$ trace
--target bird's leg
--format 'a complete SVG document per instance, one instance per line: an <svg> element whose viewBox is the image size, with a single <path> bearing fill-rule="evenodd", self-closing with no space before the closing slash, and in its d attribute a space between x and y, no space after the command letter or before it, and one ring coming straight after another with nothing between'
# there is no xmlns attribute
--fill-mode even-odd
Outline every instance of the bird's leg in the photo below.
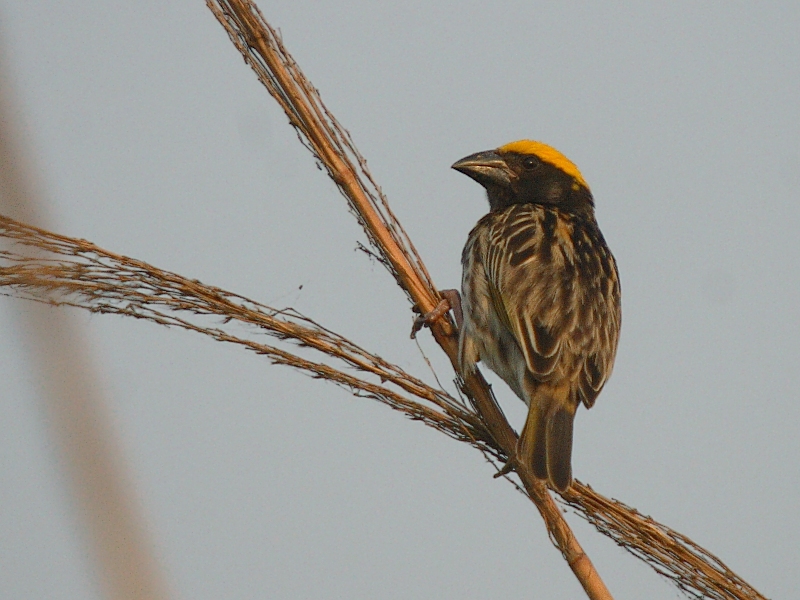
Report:
<svg viewBox="0 0 800 600"><path fill-rule="evenodd" d="M424 326L428 326L440 318L452 309L455 317L457 327L460 329L463 322L463 313L461 305L461 299L459 291L455 289L440 290L442 299L436 307L428 313L420 315L416 317L412 326L411 336L412 340L416 335Z"/></svg>
<svg viewBox="0 0 800 600"><path fill-rule="evenodd" d="M457 328L460 330L463 324L463 314L460 291L456 289L449 289L440 291L440 295L449 303L454 315Z"/></svg>

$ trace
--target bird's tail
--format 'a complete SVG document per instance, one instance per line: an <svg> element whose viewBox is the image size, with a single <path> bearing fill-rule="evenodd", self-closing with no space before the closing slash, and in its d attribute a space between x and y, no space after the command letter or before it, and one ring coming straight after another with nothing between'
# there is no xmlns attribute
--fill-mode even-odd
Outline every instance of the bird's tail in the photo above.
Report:
<svg viewBox="0 0 800 600"><path fill-rule="evenodd" d="M564 492L568 489L572 482L571 459L573 436L573 425L575 414L575 409L570 410L570 407L559 406L549 418L547 428L547 463L548 477L552 485L560 491Z"/></svg>
<svg viewBox="0 0 800 600"><path fill-rule="evenodd" d="M539 403L530 402L529 408L525 424L520 435L517 447L517 455L521 462L530 467L536 477L540 479L548 479L547 454L547 415Z"/></svg>
<svg viewBox="0 0 800 600"><path fill-rule="evenodd" d="M571 461L573 425L576 409L568 402L560 402L553 397L543 398L537 393L536 397L531 399L527 418L518 442L517 453L519 459L531 469L537 478L548 480L552 486L562 492L568 489L572 480Z"/></svg>

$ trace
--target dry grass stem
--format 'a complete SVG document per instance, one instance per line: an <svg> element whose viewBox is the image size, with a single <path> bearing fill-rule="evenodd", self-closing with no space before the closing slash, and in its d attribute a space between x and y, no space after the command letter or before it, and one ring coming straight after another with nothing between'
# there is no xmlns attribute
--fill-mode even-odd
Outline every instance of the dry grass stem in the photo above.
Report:
<svg viewBox="0 0 800 600"><path fill-rule="evenodd" d="M402 228L392 214L384 197L370 176L365 162L353 145L348 134L324 106L318 93L285 48L278 34L266 21L257 7L250 1L210 1L206 3L227 32L231 40L271 94L282 107L301 140L321 163L347 200L375 250L412 302L421 312L429 312L439 303L440 296ZM558 548L590 598L594 600L609 599L611 595L590 560L581 547L546 488L529 471L517 469L523 486L542 516L551 539ZM513 457L517 439L482 377L475 375L465 380L463 389L494 439L506 455ZM435 322L431 328L434 337L457 369L457 338L452 321L447 317Z"/></svg>
<svg viewBox="0 0 800 600"><path fill-rule="evenodd" d="M619 545L650 565L656 572L669 580L688 596L699 598L766 600L763 596L724 564L719 558L680 533L660 523L617 500L607 498L593 490L590 486L576 480L568 493L563 495L563 500L602 533L612 539Z"/></svg>
<svg viewBox="0 0 800 600"><path fill-rule="evenodd" d="M354 146L349 134L321 102L318 92L303 75L299 67L284 47L276 30L262 26L266 23L255 5L241 3L207 2L208 6L226 29L232 41L273 97L283 109L299 136L301 142L308 148L338 186L349 205L352 212L364 229L380 260L396 278L400 287L412 297L420 295L430 295L434 287L431 279L410 239L392 211L384 195L369 171L366 161ZM433 307L438 301L438 297L430 296L429 302ZM409 271L414 273L414 279L407 277Z"/></svg>
<svg viewBox="0 0 800 600"><path fill-rule="evenodd" d="M489 459L501 464L514 453L517 438L480 373L458 382L466 403L428 384L291 309L278 310L240 296L104 250L88 242L65 237L0 217L0 236L16 243L10 250L0 252L0 283L11 295L59 305L77 306L95 312L125 315L199 332L221 341L233 343L316 377L334 382L358 395L375 399L458 440L478 448ZM325 107L318 94L286 50L279 36L250 1L207 1L208 5L248 64L284 110L300 138L338 186L367 235L375 255L386 266L414 305L424 312L432 310L441 299L422 262L348 135ZM562 500L619 545L647 563L689 595L717 599L764 599L758 592L729 570L721 561L689 539L620 502L604 497L577 480ZM523 490L542 515L548 534L591 599L612 598L545 486L526 469L516 469ZM432 334L456 368L457 362L457 333L449 316L431 325ZM291 351L275 344L294 343ZM300 353L314 353L313 361Z"/></svg>
<svg viewBox="0 0 800 600"><path fill-rule="evenodd" d="M237 344L269 358L273 363L288 365L317 378L331 381L362 397L374 399L453 438L476 447L489 459L502 464L508 455L493 438L475 410L441 390L435 388L293 310L272 308L244 297L102 249L89 242L59 235L0 216L0 237L13 244L6 250L0 250L0 286L7 290L6 295L49 303L83 308L92 312L125 315L201 333L217 340ZM713 555L679 533L617 501L604 497L577 480L563 500L604 534L646 562L692 596L712 598L763 598ZM264 336L293 343L334 361L333 366L263 342Z"/></svg>
<svg viewBox="0 0 800 600"><path fill-rule="evenodd" d="M283 108L302 141L325 167L353 210L376 251L414 304L427 313L436 305L439 295L421 261L366 168L366 164L347 134L323 104L318 92L305 77L277 34L254 4L247 0L213 1L206 3L226 30L231 40L271 94ZM731 572L714 557L675 532L646 519L623 504L606 499L587 487L575 485L566 500L601 531L672 580L684 591L713 598L761 598L759 594ZM611 596L544 486L529 473L518 469L517 473L525 489L543 516L550 536L591 598L607 598ZM499 408L484 380L478 375L463 382L463 389L503 453L512 456L516 442L516 435ZM449 319L440 319L431 329L436 340L457 368L457 356L454 327Z"/></svg>
<svg viewBox="0 0 800 600"><path fill-rule="evenodd" d="M0 236L17 243L11 249L0 251L0 285L18 297L59 305L79 307L95 312L130 316L205 334L217 340L237 344L269 358L273 363L291 366L312 376L337 383L357 395L375 399L454 438L471 444L497 460L505 459L491 443L491 437L473 410L450 395L428 384L291 309L279 310L139 261L106 251L86 241L61 236L0 216ZM336 367L263 342L264 334L279 340L287 340L337 361Z"/></svg>

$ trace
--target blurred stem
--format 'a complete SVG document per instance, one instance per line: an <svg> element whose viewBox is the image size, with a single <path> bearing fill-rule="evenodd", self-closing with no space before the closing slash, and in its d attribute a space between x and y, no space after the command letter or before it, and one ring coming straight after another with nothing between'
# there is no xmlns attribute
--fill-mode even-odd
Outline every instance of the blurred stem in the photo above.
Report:
<svg viewBox="0 0 800 600"><path fill-rule="evenodd" d="M12 307L19 326L20 342L28 351L28 363L39 387L37 391L47 410L48 424L66 470L77 513L92 554L103 595L112 600L165 600L170 597L168 584L154 553L118 441L108 414L107 402L90 357L90 348L74 315L39 304ZM0 55L0 211L26 221L41 223L47 215L39 190L37 172L30 163L19 131L20 119L12 98L9 78Z"/></svg>

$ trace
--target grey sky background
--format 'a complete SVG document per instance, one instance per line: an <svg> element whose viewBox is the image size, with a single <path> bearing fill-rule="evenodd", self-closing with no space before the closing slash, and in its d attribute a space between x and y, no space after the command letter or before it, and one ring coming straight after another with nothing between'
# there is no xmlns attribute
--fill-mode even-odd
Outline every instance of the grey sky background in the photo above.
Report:
<svg viewBox="0 0 800 600"><path fill-rule="evenodd" d="M260 3L262 10L358 145L441 288L458 286L462 242L487 205L480 187L448 167L464 155L528 136L552 144L576 162L596 197L598 220L619 263L623 293L623 331L614 375L593 410L578 413L573 469L578 478L671 526L705 546L769 598L796 596L799 527L800 308L800 6L796 3L494 3L460 2L384 4L341 2ZM129 319L76 313L86 327L157 554L178 599L313 598L576 598L579 585L547 538L534 507L493 473L478 453L379 405L206 338ZM407 338L412 314L387 272L354 249L363 236L331 182L320 171L203 2L0 2L0 36L25 122L26 141L35 159L58 231L276 306L292 306L418 375L431 379L417 347ZM0 310L0 598L100 598L95 577L44 411L9 308L17 301L2 298ZM576 517L567 517L616 598L677 597L675 589ZM515 425L521 425L525 407L498 381L494 387ZM426 331L420 342L447 384L451 377Z"/></svg>

